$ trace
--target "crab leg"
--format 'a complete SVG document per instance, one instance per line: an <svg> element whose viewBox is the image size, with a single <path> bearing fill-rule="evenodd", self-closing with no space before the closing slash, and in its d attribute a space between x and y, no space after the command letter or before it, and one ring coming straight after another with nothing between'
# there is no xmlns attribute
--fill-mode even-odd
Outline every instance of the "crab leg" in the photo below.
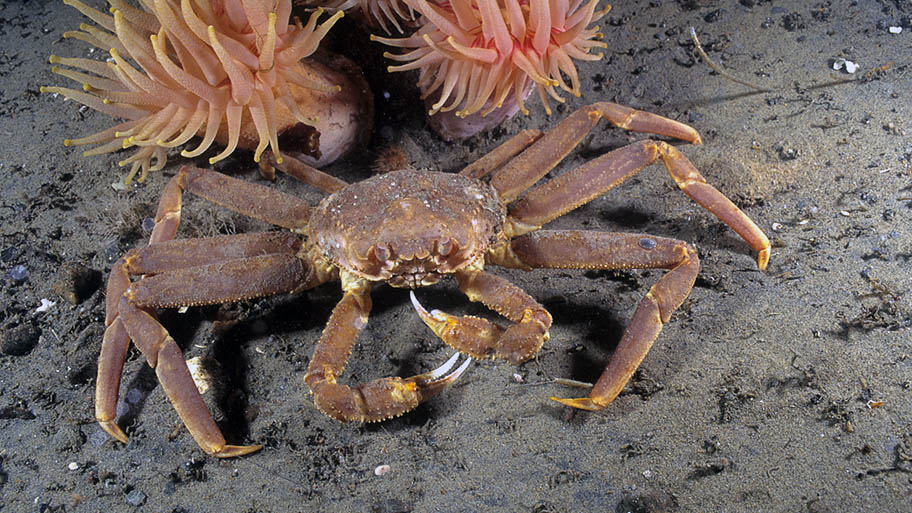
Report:
<svg viewBox="0 0 912 513"><path fill-rule="evenodd" d="M105 431L121 442L127 443L127 437L115 422L116 408L124 362L131 337L119 312L122 297L130 286L130 275L154 273L192 265L211 264L231 259L276 253L295 254L299 243L284 235L264 234L222 237L195 241L168 242L175 237L180 221L182 191L186 190L208 198L233 210L286 227L301 228L310 216L310 208L298 199L261 186L251 184L213 172L185 166L166 186L159 203L149 247L139 252L134 252L119 260L112 269L106 292L106 328L99 357L95 402L96 418ZM273 212L266 211L254 201L264 201L277 207ZM154 320L154 312L148 309L142 312ZM176 288L186 287L187 283L180 283ZM311 272L307 281L314 279Z"/></svg>
<svg viewBox="0 0 912 513"><path fill-rule="evenodd" d="M359 332L367 322L371 306L369 295L369 284L363 283L348 288L335 308L314 352L305 380L313 394L316 407L331 418L342 421L376 422L402 415L435 395L451 384L464 372L471 360L465 362L454 371L446 375L455 362L453 358L436 370L405 379L398 377L386 377L352 387L337 383L337 378L341 375Z"/></svg>
<svg viewBox="0 0 912 513"><path fill-rule="evenodd" d="M214 171L184 165L169 184L166 190L161 202L176 206L179 219L180 201L180 191L187 191L236 212L282 227L295 231L303 230L309 220L312 209L308 204L299 198L265 186L234 178Z"/></svg>
<svg viewBox="0 0 912 513"><path fill-rule="evenodd" d="M346 186L347 182L321 171L293 157L286 155L282 156L283 160L281 164L277 163L274 155L270 150L264 153L265 158L261 160L260 165L261 174L272 182L275 178L274 168L277 168L296 179L328 194L338 191Z"/></svg>
<svg viewBox="0 0 912 513"><path fill-rule="evenodd" d="M674 147L660 141L643 140L623 147L600 156L531 190L510 209L510 216L523 223L534 226L540 226L598 197L657 160L661 158L668 172L683 192L734 230L758 253L757 259L758 267L762 270L766 268L770 253L770 241L764 233L751 219L723 194L705 180L693 164Z"/></svg>
<svg viewBox="0 0 912 513"><path fill-rule="evenodd" d="M545 134L526 150L504 166L492 176L491 183L506 203L513 201L565 158L602 118L617 126L631 131L652 133L672 137L696 144L700 144L701 140L696 130L685 124L651 113L608 102L600 102L578 109Z"/></svg>
<svg viewBox="0 0 912 513"><path fill-rule="evenodd" d="M413 305L421 318L443 341L458 351L476 358L503 358L513 364L519 364L534 356L548 339L552 318L545 308L526 293L503 278L481 271L462 271L455 274L461 289L470 300L482 303L515 323L505 330L488 320L473 316L455 316L436 310L428 312L420 305L412 294Z"/></svg>
<svg viewBox="0 0 912 513"><path fill-rule="evenodd" d="M155 318L147 312L132 305L129 298L125 296L120 302L119 313L128 334L146 358L150 366L155 369L157 377L169 399L193 437L205 452L220 457L231 457L245 455L260 449L261 445L242 446L226 445L225 440L202 399L179 348L173 339Z"/></svg>
<svg viewBox="0 0 912 513"><path fill-rule="evenodd" d="M96 418L105 430L122 442L127 443L127 437L114 421L120 378L128 342L131 338L156 372L164 390L199 445L208 453L221 457L238 456L257 450L260 446L242 447L227 445L193 383L179 349L165 329L159 324L153 313L156 307L209 304L292 291L317 286L321 281L284 243L274 244L281 237L268 233L237 235L190 241L170 241L129 253L115 265L108 287L108 306L117 299L117 305L104 337L96 387ZM212 262L206 265L170 270L183 258L187 262ZM159 273L129 284L129 275ZM276 251L270 254L261 254L270 249Z"/></svg>
<svg viewBox="0 0 912 513"><path fill-rule="evenodd" d="M292 233L269 232L265 233L232 235L203 239L168 241L157 243L142 249L131 251L113 266L108 282L106 293L106 328L99 357L95 401L96 419L107 432L123 443L127 443L127 437L114 421L122 372L130 339L118 314L118 306L121 298L129 287L131 275L153 274L195 265L211 264L233 259L247 258L251 256L277 253L294 254L300 242Z"/></svg>
<svg viewBox="0 0 912 513"><path fill-rule="evenodd" d="M541 131L533 129L527 129L520 132L460 171L459 174L477 179L481 179L500 167L506 162L525 149L541 137Z"/></svg>
<svg viewBox="0 0 912 513"><path fill-rule="evenodd" d="M663 268L669 270L653 286L639 304L610 361L587 398L569 399L551 398L565 405L588 410L601 410L616 398L645 357L664 325L689 294L699 270L699 262L696 250L690 245L682 241L645 235L580 231L561 231L543 230L522 236L512 241L511 247L516 256L527 265L536 268L619 269L640 268Z"/></svg>

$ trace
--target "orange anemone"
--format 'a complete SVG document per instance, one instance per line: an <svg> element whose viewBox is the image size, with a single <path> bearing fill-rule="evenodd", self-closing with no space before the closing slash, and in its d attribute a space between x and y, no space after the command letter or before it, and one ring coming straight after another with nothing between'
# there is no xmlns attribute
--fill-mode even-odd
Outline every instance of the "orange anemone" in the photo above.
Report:
<svg viewBox="0 0 912 513"><path fill-rule="evenodd" d="M610 6L596 12L598 0L591 0L583 5L583 0L452 0L437 2L422 0L403 0L427 21L412 37L395 39L371 35L372 40L404 49L402 54L385 53L385 57L405 64L387 67L390 72L419 69L418 84L424 98L433 98L429 114L454 110L457 116L464 117L477 113L484 115L503 106L510 96L524 114L528 112L523 103L524 97L534 84L546 110L550 114L549 97L559 102L565 101L557 91L558 87L576 96L580 96L580 83L574 60L594 61L602 57L602 53L589 53L594 48L605 48L597 26L589 26L610 11Z"/></svg>
<svg viewBox="0 0 912 513"><path fill-rule="evenodd" d="M340 88L301 60L311 55L327 32L342 15L341 11L318 24L322 9L313 12L305 26L296 18L290 26L291 0L140 0L142 8L133 7L125 0L109 0L111 16L76 0L64 0L98 25L81 24L80 31L65 32L64 37L78 39L111 53L107 62L82 58L50 57L54 72L81 83L83 91L60 87L43 87L42 92L58 93L101 112L128 120L94 135L64 141L68 145L102 144L83 154L96 155L137 146L138 150L119 165L132 164L127 183L139 170L141 181L149 170L160 170L166 162L166 149L182 145L199 133L203 139L195 149L182 151L184 157L196 157L208 149L216 139L226 147L209 161L213 163L230 155L239 146L253 149L255 161L270 146L279 161L278 133L296 123L315 124L300 101L301 95L333 96Z"/></svg>
<svg viewBox="0 0 912 513"><path fill-rule="evenodd" d="M400 33L404 32L400 22L410 25L415 21L415 13L406 5L404 0L331 0L327 1L309 0L296 0L295 4L301 4L307 6L321 6L331 10L348 10L357 7L371 26L379 26L386 34L391 32L387 24L391 24Z"/></svg>

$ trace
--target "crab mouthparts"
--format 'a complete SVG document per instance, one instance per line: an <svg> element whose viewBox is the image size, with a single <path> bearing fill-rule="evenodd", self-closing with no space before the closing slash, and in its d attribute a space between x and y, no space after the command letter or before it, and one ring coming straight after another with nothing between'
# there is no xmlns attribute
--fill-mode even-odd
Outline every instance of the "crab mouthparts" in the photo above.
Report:
<svg viewBox="0 0 912 513"><path fill-rule="evenodd" d="M392 243L384 245L375 245L371 247L368 253L379 266L378 275L393 287L414 288L435 284L446 274L453 271L465 258L458 250L459 245L452 237L445 240L436 240L421 242L414 240L404 244L400 243Z"/></svg>
<svg viewBox="0 0 912 513"><path fill-rule="evenodd" d="M390 276L386 280L391 286L403 288L415 288L436 284L443 276L441 270L442 258L438 255L430 255L425 257L401 258L394 261L386 261L391 264L388 270Z"/></svg>
<svg viewBox="0 0 912 513"><path fill-rule="evenodd" d="M397 273L390 277L386 282L391 286L399 288L410 288L412 289L432 285L438 282L443 277L440 273L433 271L425 271L417 270L413 272Z"/></svg>

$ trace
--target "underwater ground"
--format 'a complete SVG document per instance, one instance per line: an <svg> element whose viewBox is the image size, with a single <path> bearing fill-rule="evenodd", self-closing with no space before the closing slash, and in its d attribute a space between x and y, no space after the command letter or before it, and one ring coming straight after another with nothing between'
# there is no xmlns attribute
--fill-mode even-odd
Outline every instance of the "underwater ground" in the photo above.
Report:
<svg viewBox="0 0 912 513"><path fill-rule="evenodd" d="M104 281L116 257L144 242L161 188L182 163L178 156L143 183L120 189L119 155L86 158L62 140L108 128L110 118L38 91L40 86L67 82L49 71L48 54L86 56L87 46L61 37L83 19L58 1L0 1L0 389L0 512L154 511L187 513L237 511L494 512L909 511L912 498L912 4L908 1L619 1L601 25L609 48L601 61L579 65L584 93L546 117L535 99L531 114L461 143L445 143L429 131L408 75L385 76L380 55L350 18L334 30L336 46L362 61L377 96L377 120L371 146L325 170L350 182L367 178L375 156L391 145L406 151L415 167L456 171L523 128L547 128L585 102L614 101L690 123L702 133L704 146L676 145L707 178L755 220L774 242L768 271L758 272L750 248L726 226L681 194L661 165L650 166L615 190L553 223L554 227L641 232L682 239L697 245L703 265L692 294L672 318L625 392L601 413L572 412L547 398L586 394L553 382L556 377L592 382L609 358L637 303L660 272L497 271L541 301L555 316L550 340L536 359L518 367L494 361L474 363L457 384L413 413L377 425L336 423L316 410L302 379L314 345L341 291L335 283L299 295L160 313L189 358L199 356L216 368L217 386L206 395L231 443L260 443L266 448L251 456L223 461L204 455L185 429L141 356L132 349L124 371L120 424L132 438L126 447L105 435L93 417L96 362L103 330ZM345 374L353 382L435 368L452 354L415 315L405 290L381 286L373 292L374 310ZM180 237L267 228L188 198ZM602 124L556 173L641 137ZM424 305L454 312L483 313L448 282L418 292ZM223 172L262 183L248 153L241 152L216 167ZM721 76L696 54L689 29L693 26L711 60L732 76L769 90L763 92ZM318 202L321 194L282 175L272 187ZM859 66L853 75L833 65L844 60Z"/></svg>

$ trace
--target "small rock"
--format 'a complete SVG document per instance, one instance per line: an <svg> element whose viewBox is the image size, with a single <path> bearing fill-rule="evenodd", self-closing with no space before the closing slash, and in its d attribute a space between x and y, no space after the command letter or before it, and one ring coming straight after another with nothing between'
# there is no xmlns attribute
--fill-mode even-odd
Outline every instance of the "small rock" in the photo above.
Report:
<svg viewBox="0 0 912 513"><path fill-rule="evenodd" d="M77 427L70 425L59 427L57 431L52 438L49 445L57 452L77 452L86 440L85 435Z"/></svg>
<svg viewBox="0 0 912 513"><path fill-rule="evenodd" d="M372 513L407 513L411 512L411 508L403 502L397 499L392 498L373 504L371 508Z"/></svg>
<svg viewBox="0 0 912 513"><path fill-rule="evenodd" d="M107 433L101 429L98 429L90 435L88 440L90 445L94 447L99 447L103 445L107 441L108 437Z"/></svg>
<svg viewBox="0 0 912 513"><path fill-rule="evenodd" d="M16 356L21 356L30 352L37 344L41 335L41 330L30 323L26 323L13 327L4 327L0 333L0 352L7 355Z"/></svg>
<svg viewBox="0 0 912 513"><path fill-rule="evenodd" d="M125 496L124 500L127 504L132 506L137 507L141 506L146 500L146 495L138 489L131 489Z"/></svg>
<svg viewBox="0 0 912 513"><path fill-rule="evenodd" d="M726 12L725 9L717 9L713 11L704 16L704 21L708 23L713 23L722 19L722 18Z"/></svg>
<svg viewBox="0 0 912 513"><path fill-rule="evenodd" d="M78 304L89 297L100 287L102 280L102 273L78 263L65 264L53 285L53 290L69 302L73 304Z"/></svg>
<svg viewBox="0 0 912 513"><path fill-rule="evenodd" d="M9 271L9 275L11 279L15 282L19 283L23 282L27 280L29 276L29 271L25 266L20 264L15 266Z"/></svg>
<svg viewBox="0 0 912 513"><path fill-rule="evenodd" d="M141 401L143 397L142 391L136 388L132 388L127 391L126 398L126 402L131 404L135 404Z"/></svg>

